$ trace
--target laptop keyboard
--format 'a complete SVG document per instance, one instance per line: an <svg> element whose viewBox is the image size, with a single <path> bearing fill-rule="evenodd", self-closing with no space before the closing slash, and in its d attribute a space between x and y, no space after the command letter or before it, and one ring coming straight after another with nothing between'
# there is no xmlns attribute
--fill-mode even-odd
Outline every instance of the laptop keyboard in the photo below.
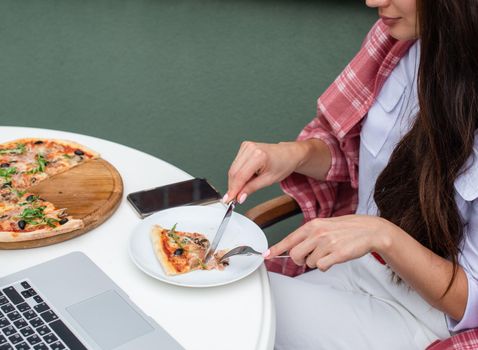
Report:
<svg viewBox="0 0 478 350"><path fill-rule="evenodd" d="M77 350L88 350L70 330L54 311L50 307L30 284L27 280L6 286L0 287L0 350L62 350L66 349Z"/></svg>

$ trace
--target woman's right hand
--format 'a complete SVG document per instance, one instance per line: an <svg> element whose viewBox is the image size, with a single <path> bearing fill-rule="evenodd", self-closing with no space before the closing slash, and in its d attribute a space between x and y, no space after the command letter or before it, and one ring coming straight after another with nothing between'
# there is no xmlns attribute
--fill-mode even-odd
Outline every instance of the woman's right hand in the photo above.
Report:
<svg viewBox="0 0 478 350"><path fill-rule="evenodd" d="M235 197L241 205L247 197L247 196L260 189L282 180L292 173L300 166L305 154L305 150L302 143L294 142L283 142L276 144L257 143L248 141L242 143L237 155L230 168L228 174L228 191L224 197L226 203Z"/></svg>

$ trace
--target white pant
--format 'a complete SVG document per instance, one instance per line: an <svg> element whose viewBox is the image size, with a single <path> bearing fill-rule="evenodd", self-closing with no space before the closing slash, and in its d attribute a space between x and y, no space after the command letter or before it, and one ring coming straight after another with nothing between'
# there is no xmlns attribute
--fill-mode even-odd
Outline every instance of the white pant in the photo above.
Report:
<svg viewBox="0 0 478 350"><path fill-rule="evenodd" d="M299 350L320 349L334 350L339 349L368 349L393 350L423 349L438 338L442 339L450 336L443 313L431 307L415 292L409 289L405 283L398 285L391 280L391 271L368 254L362 258L334 266L327 272L314 270L294 278L273 273L269 274L277 315L277 325L275 349Z"/></svg>

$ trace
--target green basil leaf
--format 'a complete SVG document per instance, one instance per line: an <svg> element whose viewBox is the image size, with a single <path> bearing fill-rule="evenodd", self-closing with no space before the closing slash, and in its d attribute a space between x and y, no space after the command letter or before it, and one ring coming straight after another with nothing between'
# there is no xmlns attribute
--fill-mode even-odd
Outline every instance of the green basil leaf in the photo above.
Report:
<svg viewBox="0 0 478 350"><path fill-rule="evenodd" d="M25 152L26 148L25 144L18 144L17 143L16 148L10 149L0 149L0 154L22 154Z"/></svg>

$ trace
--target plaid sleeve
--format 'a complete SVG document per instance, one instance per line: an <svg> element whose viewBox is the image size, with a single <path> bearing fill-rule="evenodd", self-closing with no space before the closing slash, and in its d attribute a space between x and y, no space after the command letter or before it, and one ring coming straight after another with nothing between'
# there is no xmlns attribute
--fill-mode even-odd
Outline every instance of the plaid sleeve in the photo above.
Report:
<svg viewBox="0 0 478 350"><path fill-rule="evenodd" d="M324 181L338 181L336 182L350 181L349 170L345 156L340 147L339 140L335 137L329 124L322 114L320 114L315 118L302 130L297 139L300 140L319 139L327 145L331 155L331 165Z"/></svg>
<svg viewBox="0 0 478 350"><path fill-rule="evenodd" d="M358 165L359 135L360 125L356 126L345 139L339 140L326 119L319 111L318 115L299 133L298 140L319 139L327 145L331 156L331 164L324 181L319 180L297 173L292 174L281 182L282 190L296 200L304 215L305 222L317 217L329 217L350 214L355 212L357 205Z"/></svg>
<svg viewBox="0 0 478 350"><path fill-rule="evenodd" d="M299 205L303 213L305 222L317 217L329 217L335 215L343 215L353 213L356 209L357 197L356 190L351 186L350 177L350 162L347 160L338 140L333 134L326 120L320 115L313 119L302 131L298 136L298 140L305 140L315 138L322 140L329 148L331 155L331 166L326 176L326 181L319 181L301 174L294 173L281 182L281 186L284 192L294 198ZM290 259L286 259L266 260L266 266L269 271L283 274L289 276L296 276L308 270L307 266L298 266Z"/></svg>
<svg viewBox="0 0 478 350"><path fill-rule="evenodd" d="M447 339L443 340L438 340L433 343L426 348L426 350L469 350L478 349L478 329L472 329L457 334Z"/></svg>

